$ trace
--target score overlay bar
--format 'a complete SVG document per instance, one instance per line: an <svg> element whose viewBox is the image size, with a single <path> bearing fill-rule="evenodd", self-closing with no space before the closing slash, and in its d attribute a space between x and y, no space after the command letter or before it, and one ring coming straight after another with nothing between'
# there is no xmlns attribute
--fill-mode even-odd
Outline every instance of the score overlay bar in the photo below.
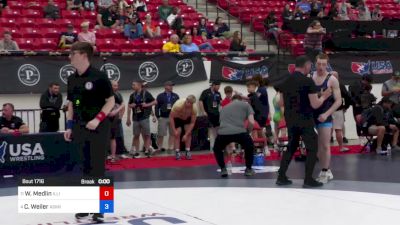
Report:
<svg viewBox="0 0 400 225"><path fill-rule="evenodd" d="M62 183L58 180L55 184L54 180L38 178L22 178L20 181L20 185L18 188L18 213L77 213L81 212L98 213L112 213L114 210L114 189L112 180L108 179L82 179L66 182L70 185L62 186L56 186L59 184L65 184L65 179Z"/></svg>

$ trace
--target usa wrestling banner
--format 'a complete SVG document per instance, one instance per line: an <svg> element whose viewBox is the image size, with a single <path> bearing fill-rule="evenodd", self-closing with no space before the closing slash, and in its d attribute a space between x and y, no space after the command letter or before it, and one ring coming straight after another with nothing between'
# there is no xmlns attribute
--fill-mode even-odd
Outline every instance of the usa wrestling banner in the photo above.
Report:
<svg viewBox="0 0 400 225"><path fill-rule="evenodd" d="M246 64L238 63L217 58L212 60L211 67L211 71L210 80L215 81L227 82L236 83L244 83L252 78L257 75L261 75L262 77L267 78L272 83L276 82L276 81L281 79L273 67L274 64L276 64L276 57L271 57L257 62Z"/></svg>
<svg viewBox="0 0 400 225"><path fill-rule="evenodd" d="M369 75L373 78L373 83L382 83L390 78L395 71L400 70L400 54L396 53L381 53L377 52L373 53L363 52L351 53L343 52L329 55L328 71L336 71L339 73L340 81L347 85L362 78L362 76ZM280 74L282 74L294 72L295 67L294 63L296 59L293 57L281 62L280 68L286 68L288 69ZM312 71L315 71L315 66L313 63Z"/></svg>
<svg viewBox="0 0 400 225"><path fill-rule="evenodd" d="M110 80L119 81L121 90L130 90L132 80L141 80L147 83L149 87L158 87L163 85L167 81L172 81L176 84L192 83L193 82L207 80L207 77L202 58L200 54L187 54L183 55L169 54L159 54L155 55L128 56L120 57L115 56L105 57L95 57L92 61L93 66L105 72ZM0 93L7 94L30 93L41 93L45 90L51 82L57 82L61 84L61 90L66 91L67 77L75 72L74 67L69 63L69 59L65 56L2 56L0 59L0 66L1 70L0 75Z"/></svg>

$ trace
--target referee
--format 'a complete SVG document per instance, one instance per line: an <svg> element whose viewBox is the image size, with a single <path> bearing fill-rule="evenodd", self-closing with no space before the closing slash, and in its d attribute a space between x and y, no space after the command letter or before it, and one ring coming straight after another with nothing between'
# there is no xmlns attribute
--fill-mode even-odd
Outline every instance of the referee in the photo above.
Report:
<svg viewBox="0 0 400 225"><path fill-rule="evenodd" d="M106 153L110 138L110 122L107 116L114 106L115 102L111 84L106 75L91 66L90 62L93 55L93 48L89 43L83 42L77 42L72 45L70 55L71 65L76 68L76 72L68 78L67 98L69 102L67 116L67 129L64 135L66 141L72 141L77 145L80 152L83 168L83 172L84 176L97 177L103 177L105 174L105 167ZM86 213L79 213L74 216L78 219L92 218L94 222L101 223L105 220L103 214L97 213L92 214Z"/></svg>

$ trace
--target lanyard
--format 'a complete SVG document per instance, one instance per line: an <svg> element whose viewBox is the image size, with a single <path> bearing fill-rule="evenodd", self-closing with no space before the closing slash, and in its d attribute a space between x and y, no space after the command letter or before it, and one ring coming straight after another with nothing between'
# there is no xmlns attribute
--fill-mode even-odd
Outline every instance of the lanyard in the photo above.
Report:
<svg viewBox="0 0 400 225"><path fill-rule="evenodd" d="M165 92L167 93L165 93L167 98L167 102L169 105L172 101L172 93Z"/></svg>

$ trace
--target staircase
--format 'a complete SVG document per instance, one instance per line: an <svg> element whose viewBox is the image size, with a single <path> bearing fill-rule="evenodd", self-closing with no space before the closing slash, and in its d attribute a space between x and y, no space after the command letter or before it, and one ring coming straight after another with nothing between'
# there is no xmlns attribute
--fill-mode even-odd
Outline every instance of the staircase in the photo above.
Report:
<svg viewBox="0 0 400 225"><path fill-rule="evenodd" d="M197 12L201 13L209 19L207 20L214 22L217 17L222 17L225 21L230 27L231 32L237 31L241 31L241 21L233 16L228 15L228 13L219 9L217 13L217 5L209 2L206 4L206 0L197 0L197 8L196 5L196 0L183 0L186 4L195 8ZM242 31L243 39L247 46L247 49L252 49L256 51L263 51L278 52L275 44L271 43L268 48L268 42L263 37L260 33L256 32L254 41L254 32L251 31L250 25L246 25L242 24ZM228 16L230 21L230 25L228 23ZM208 4L208 10L206 8Z"/></svg>

